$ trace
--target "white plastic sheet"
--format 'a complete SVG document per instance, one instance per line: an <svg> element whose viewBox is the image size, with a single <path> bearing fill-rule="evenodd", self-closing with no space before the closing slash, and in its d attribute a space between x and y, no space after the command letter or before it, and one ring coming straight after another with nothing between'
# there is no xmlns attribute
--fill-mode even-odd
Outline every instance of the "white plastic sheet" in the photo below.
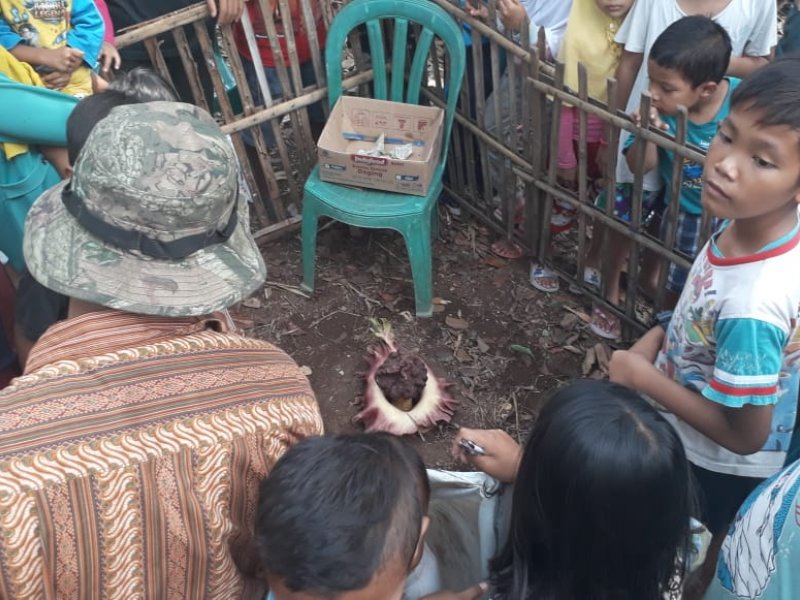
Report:
<svg viewBox="0 0 800 600"><path fill-rule="evenodd" d="M431 499L429 511L431 522L427 537L426 552L421 563L409 578L406 589L406 600L416 600L425 595L443 589L462 590L488 578L488 562L495 554L504 540L509 502L503 485L483 473L457 472L428 470L431 487Z"/></svg>

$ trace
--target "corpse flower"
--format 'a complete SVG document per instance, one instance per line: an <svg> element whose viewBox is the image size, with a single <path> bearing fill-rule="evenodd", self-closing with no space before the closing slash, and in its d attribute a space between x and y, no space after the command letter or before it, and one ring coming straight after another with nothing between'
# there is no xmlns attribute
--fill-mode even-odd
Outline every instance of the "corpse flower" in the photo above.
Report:
<svg viewBox="0 0 800 600"><path fill-rule="evenodd" d="M458 403L446 392L449 384L436 377L420 357L397 348L390 324L384 319L370 319L371 330L380 340L379 344L371 349L370 366L366 376L366 387L362 409L354 419L363 423L367 432L383 431L396 435L407 435L430 429L440 422L449 422Z"/></svg>

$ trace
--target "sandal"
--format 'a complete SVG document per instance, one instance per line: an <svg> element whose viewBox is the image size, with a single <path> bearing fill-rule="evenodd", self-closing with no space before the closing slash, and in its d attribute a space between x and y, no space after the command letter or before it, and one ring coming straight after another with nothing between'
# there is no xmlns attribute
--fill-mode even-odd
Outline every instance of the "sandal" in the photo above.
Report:
<svg viewBox="0 0 800 600"><path fill-rule="evenodd" d="M521 258L524 254L524 250L519 244L507 239L502 239L495 242L491 245L491 249L492 253L499 257L509 260L515 260Z"/></svg>
<svg viewBox="0 0 800 600"><path fill-rule="evenodd" d="M567 231L573 228L575 224L575 217L578 211L567 204L556 201L554 202L550 220L550 229L551 235L556 235Z"/></svg>
<svg viewBox="0 0 800 600"><path fill-rule="evenodd" d="M600 289L602 282L602 277L600 272L597 268L591 267L584 267L584 282L588 285Z"/></svg>
<svg viewBox="0 0 800 600"><path fill-rule="evenodd" d="M592 267L585 267L583 279L584 283L599 290L601 289L602 277L600 271L596 268ZM583 295L583 288L576 284L570 284L569 291L574 294L579 295Z"/></svg>
<svg viewBox="0 0 800 600"><path fill-rule="evenodd" d="M530 272L530 282L533 287L538 290L547 293L551 293L559 291L559 278L556 273L538 264L532 264Z"/></svg>
<svg viewBox="0 0 800 600"><path fill-rule="evenodd" d="M621 323L618 317L599 306L594 306L592 310L591 319L589 325L590 330L596 335L602 338L610 340L617 340L621 335Z"/></svg>

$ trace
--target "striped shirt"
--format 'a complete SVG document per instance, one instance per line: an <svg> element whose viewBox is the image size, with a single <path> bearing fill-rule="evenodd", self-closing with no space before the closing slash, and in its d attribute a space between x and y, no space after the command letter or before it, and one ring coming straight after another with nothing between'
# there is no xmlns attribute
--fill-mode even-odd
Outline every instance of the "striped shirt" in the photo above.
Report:
<svg viewBox="0 0 800 600"><path fill-rule="evenodd" d="M65 600L108 599L263 599L267 589L259 570L253 530L259 483L288 446L300 439L323 432L319 410L306 378L288 355L268 343L233 334L224 321L214 318L164 318L105 311L79 316L51 327L32 350L25 373L0 393L0 599L33 598Z"/></svg>

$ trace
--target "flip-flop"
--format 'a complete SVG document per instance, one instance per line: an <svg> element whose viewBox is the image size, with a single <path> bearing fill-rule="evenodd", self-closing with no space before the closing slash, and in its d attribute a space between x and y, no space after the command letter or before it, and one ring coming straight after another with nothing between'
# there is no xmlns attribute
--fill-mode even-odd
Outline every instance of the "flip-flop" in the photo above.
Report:
<svg viewBox="0 0 800 600"><path fill-rule="evenodd" d="M601 288L602 280L602 276L600 272L597 268L587 266L584 269L584 275L583 279L584 283L599 290ZM569 291L574 294L579 295L583 295L583 288L576 284L570 284Z"/></svg>
<svg viewBox="0 0 800 600"><path fill-rule="evenodd" d="M513 241L506 239L502 239L495 242L491 245L491 251L495 255L508 260L515 260L521 258L524 254L524 249Z"/></svg>
<svg viewBox="0 0 800 600"><path fill-rule="evenodd" d="M619 318L615 315L608 312L599 306L594 306L592 310L591 319L589 325L590 330L596 335L602 338L610 340L617 340L621 335L621 324Z"/></svg>
<svg viewBox="0 0 800 600"><path fill-rule="evenodd" d="M530 272L530 282L533 287L538 290L547 293L552 293L560 290L559 279L557 274L537 264L532 264Z"/></svg>

